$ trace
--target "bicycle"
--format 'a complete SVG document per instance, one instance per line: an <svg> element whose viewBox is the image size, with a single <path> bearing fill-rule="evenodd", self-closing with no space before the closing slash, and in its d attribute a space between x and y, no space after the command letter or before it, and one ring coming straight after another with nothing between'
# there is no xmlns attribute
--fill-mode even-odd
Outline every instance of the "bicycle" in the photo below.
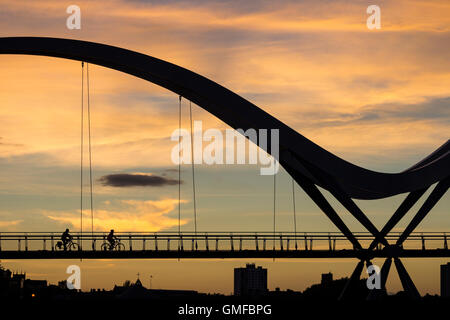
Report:
<svg viewBox="0 0 450 320"><path fill-rule="evenodd" d="M65 251L79 250L79 245L71 240L70 240L66 243L66 247ZM55 246L55 250L60 251L64 251L64 244L62 241L58 241Z"/></svg>
<svg viewBox="0 0 450 320"><path fill-rule="evenodd" d="M125 249L125 245L119 241L121 240L117 238L116 238L114 243L112 244L105 242L101 245L101 250L104 251L114 251L112 250L120 251L124 251Z"/></svg>

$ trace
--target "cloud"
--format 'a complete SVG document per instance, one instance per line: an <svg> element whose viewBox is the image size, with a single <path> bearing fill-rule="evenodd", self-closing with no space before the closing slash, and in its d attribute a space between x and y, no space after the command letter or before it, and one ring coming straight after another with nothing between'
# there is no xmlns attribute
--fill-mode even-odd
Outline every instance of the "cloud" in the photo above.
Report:
<svg viewBox="0 0 450 320"><path fill-rule="evenodd" d="M0 227L6 227L15 226L21 223L22 222L24 221L22 220L15 220L13 221L0 221Z"/></svg>
<svg viewBox="0 0 450 320"><path fill-rule="evenodd" d="M316 119L312 125L316 127L327 127L346 126L352 124L356 124L360 125L377 122L380 123L389 123L394 122L398 125L400 122L409 123L420 121L432 121L437 123L448 124L450 121L450 97L436 98L425 99L425 101L420 103L411 104L389 103L365 106L361 108L360 112L356 113L330 112L310 112L304 115L305 117L303 125L311 124L312 119Z"/></svg>
<svg viewBox="0 0 450 320"><path fill-rule="evenodd" d="M18 144L10 143L2 142L3 139L4 141L3 137L0 137L0 146L5 146L20 147L24 145L22 144Z"/></svg>
<svg viewBox="0 0 450 320"><path fill-rule="evenodd" d="M348 151L366 156L364 147L369 139L378 141L373 153L386 153L386 145L395 150L406 144L416 149L432 144L439 145L447 127L445 121L415 117L398 119L402 114L389 111L404 105L420 103L423 99L450 96L448 87L450 62L446 54L450 48L449 15L443 15L449 8L448 1L403 1L382 3L382 30L368 31L365 22L367 4L360 2L328 1L324 3L313 1L256 1L237 3L230 1L132 1L114 0L106 11L101 2L81 1L83 27L78 33L80 38L115 45L145 53L174 63L197 72L240 94L315 142L346 157ZM0 61L0 68L8 82L3 86L0 135L9 143L27 142L25 147L0 146L0 156L10 159L14 154L32 157L36 154L49 155L41 164L48 166L76 166L79 159L79 64L61 59L23 56L4 56ZM171 165L170 150L175 144L169 140L172 131L178 127L178 97L146 82L115 71L91 65L93 155L94 166L108 171L112 168L166 167ZM63 28L66 5L56 1L45 0L38 2L1 0L0 25L5 34L71 37L72 33ZM220 121L196 107L194 117L220 127ZM182 119L185 128L188 115L184 104ZM392 127L388 117L403 124ZM411 140L419 127L421 136ZM390 103L392 109L381 110Z"/></svg>
<svg viewBox="0 0 450 320"><path fill-rule="evenodd" d="M179 180L168 178L161 176L151 174L139 173L132 174L124 173L118 174L111 174L103 176L98 180L105 186L118 187L134 187L139 186L144 187L148 186L155 187L160 187L168 185L177 185L181 183Z"/></svg>
<svg viewBox="0 0 450 320"><path fill-rule="evenodd" d="M178 219L173 218L166 216L178 206L178 199L163 199L161 200L148 200L144 201L138 200L127 200L115 201L114 203L119 205L119 208L111 208L112 204L110 202L107 209L96 210L94 213L94 229L98 231L107 231L113 228L117 232L137 231L154 232L173 227L178 226ZM80 212L75 212L45 211L42 213L49 218L71 228L80 229ZM86 214L83 220L90 222L90 214ZM179 220L182 226L187 223L188 219ZM186 203L186 200L181 200L182 203Z"/></svg>
<svg viewBox="0 0 450 320"><path fill-rule="evenodd" d="M397 122L399 119L408 120L430 120L441 121L445 123L450 122L450 97L443 97L445 98L427 99L423 103L411 104L387 104L369 107L367 111L362 114L361 120L369 120L383 118L389 119Z"/></svg>

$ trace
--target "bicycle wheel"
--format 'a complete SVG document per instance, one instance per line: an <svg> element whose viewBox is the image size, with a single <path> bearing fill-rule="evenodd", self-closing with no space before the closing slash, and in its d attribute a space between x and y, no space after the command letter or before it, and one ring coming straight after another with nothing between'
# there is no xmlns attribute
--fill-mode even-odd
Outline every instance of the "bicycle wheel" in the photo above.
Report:
<svg viewBox="0 0 450 320"><path fill-rule="evenodd" d="M75 251L79 249L79 245L76 243L72 242L69 246L68 248L70 251L73 250Z"/></svg>
<svg viewBox="0 0 450 320"><path fill-rule="evenodd" d="M106 243L104 243L101 245L101 249L102 251L106 251L109 250L109 246L108 243L104 242Z"/></svg>
<svg viewBox="0 0 450 320"><path fill-rule="evenodd" d="M54 249L55 247L55 251L60 251L64 250L63 244L59 241L58 241L55 246Z"/></svg>
<svg viewBox="0 0 450 320"><path fill-rule="evenodd" d="M125 245L122 243L118 243L116 246L116 250L120 251L124 251L125 249Z"/></svg>

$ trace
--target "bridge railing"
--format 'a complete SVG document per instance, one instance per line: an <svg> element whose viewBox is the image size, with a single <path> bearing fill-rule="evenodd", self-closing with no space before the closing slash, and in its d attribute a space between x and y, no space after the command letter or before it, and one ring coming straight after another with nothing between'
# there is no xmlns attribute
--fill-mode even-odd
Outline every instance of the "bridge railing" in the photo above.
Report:
<svg viewBox="0 0 450 320"><path fill-rule="evenodd" d="M343 234L336 232L215 232L158 232L154 233L134 232L119 232L115 234L122 244L120 248L124 250L152 250L156 251L163 250L204 250L208 251L213 250L235 251L250 250L262 251L273 250L349 250L353 247ZM16 251L63 250L58 244L61 240L61 234L54 232L0 232L0 251ZM409 249L448 249L447 242L447 234L443 232L423 232L419 233L412 233L402 247ZM106 238L108 234L103 232L86 233L74 232L72 236L75 244L70 250L104 250L108 247ZM355 236L365 248L375 239L370 233L356 232ZM390 233L386 238L393 245L402 233Z"/></svg>

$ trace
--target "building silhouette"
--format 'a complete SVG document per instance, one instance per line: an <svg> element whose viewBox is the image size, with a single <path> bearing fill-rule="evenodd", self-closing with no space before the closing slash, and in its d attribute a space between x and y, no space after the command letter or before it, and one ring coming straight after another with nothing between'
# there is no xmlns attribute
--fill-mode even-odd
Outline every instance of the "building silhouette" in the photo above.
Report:
<svg viewBox="0 0 450 320"><path fill-rule="evenodd" d="M32 280L26 278L26 273L11 272L10 270L3 268L0 264L0 299L4 298L15 299L33 298L42 296L43 292L48 288L47 280Z"/></svg>
<svg viewBox="0 0 450 320"><path fill-rule="evenodd" d="M262 268L261 266L255 267L255 264L246 264L246 268L234 268L234 295L239 296L248 296L261 295L267 293L267 269Z"/></svg>
<svg viewBox="0 0 450 320"><path fill-rule="evenodd" d="M440 266L440 275L441 293L441 297L443 297L450 298L450 262L448 263Z"/></svg>
<svg viewBox="0 0 450 320"><path fill-rule="evenodd" d="M331 283L332 281L333 283L333 275L330 271L329 273L325 273L321 275L321 283L322 285Z"/></svg>

